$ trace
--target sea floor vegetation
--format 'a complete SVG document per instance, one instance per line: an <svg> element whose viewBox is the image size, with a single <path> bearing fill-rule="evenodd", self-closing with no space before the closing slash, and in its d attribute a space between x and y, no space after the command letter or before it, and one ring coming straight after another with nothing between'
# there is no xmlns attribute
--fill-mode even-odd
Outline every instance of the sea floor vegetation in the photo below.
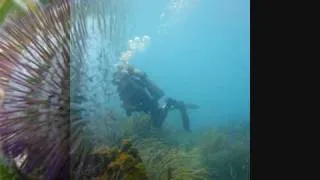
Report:
<svg viewBox="0 0 320 180"><path fill-rule="evenodd" d="M0 159L0 180L16 180L58 179L69 177L66 179L129 180L248 180L250 172L250 145L249 122L243 123L226 123L225 127L208 127L198 132L187 133L174 131L170 125L165 124L161 130L152 127L150 117L145 114L134 114L130 118L117 111L107 111L102 113L95 101L90 102L93 97L79 98L92 91L85 87L92 77L87 77L84 59L89 58L86 46L90 44L88 40L87 17L95 17L98 25L94 32L109 36L101 39L108 39L112 42L122 42L122 33L126 32L121 19L122 8L111 11L121 0L95 1L101 3L87 7L79 3L71 8L68 0L56 0L54 5L49 5L37 10L35 3L28 5L32 12L26 12L13 5L13 1L0 1L1 11L5 7L12 7L1 12L0 17L1 30L0 35L0 106L1 110L0 119L1 152ZM113 21L104 19L107 12L110 17L120 17ZM118 45L112 48L108 47L103 48L115 49L115 55L122 46ZM23 19L13 19L20 14L24 14ZM109 87L110 83L106 82L102 92ZM72 9L72 24L69 16ZM98 67L109 67L105 63ZM108 75L108 70L102 69L104 73ZM90 114L100 113L98 117ZM13 17L12 21L5 17ZM101 59L107 59L102 54ZM79 88L83 94L78 94ZM100 100L103 95L96 98ZM60 177L55 175L62 173ZM69 49L71 43L73 48Z"/></svg>
<svg viewBox="0 0 320 180"><path fill-rule="evenodd" d="M145 114L128 118L124 117L116 121L115 126L120 129L112 129L117 132L112 135L118 137L110 137L107 133L105 138L108 143L95 145L88 154L85 163L87 165L80 170L73 172L72 179L85 179L89 178L98 180L102 179L119 180L121 179L128 180L136 179L155 180L248 180L250 172L250 163L249 126L239 125L235 132L230 129L224 128L222 132L213 128L209 128L198 133L190 134L186 139L185 134L170 134L170 127L166 126L162 129L155 129L151 126L149 117ZM5 162L0 165L1 179L5 180L13 179L19 177L18 173L7 166ZM37 179L34 175L31 179ZM234 132L234 134L229 133Z"/></svg>

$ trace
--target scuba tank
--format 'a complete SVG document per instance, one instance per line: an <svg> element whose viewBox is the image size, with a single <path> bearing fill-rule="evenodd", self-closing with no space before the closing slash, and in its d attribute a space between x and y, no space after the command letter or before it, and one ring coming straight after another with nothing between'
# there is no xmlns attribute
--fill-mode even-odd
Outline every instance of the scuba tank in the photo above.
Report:
<svg viewBox="0 0 320 180"><path fill-rule="evenodd" d="M156 101L157 101L164 96L164 94L163 90L158 87L157 85L147 78L143 78L145 79L145 84L147 88Z"/></svg>
<svg viewBox="0 0 320 180"><path fill-rule="evenodd" d="M148 78L146 74L141 72L139 73L134 73L134 75L130 77L130 81L133 82L134 82L135 86L140 86L140 88L145 88L146 95L154 101L157 101L164 96L164 92L154 83L149 79Z"/></svg>
<svg viewBox="0 0 320 180"><path fill-rule="evenodd" d="M142 87L145 87L151 96L154 101L157 101L164 96L164 92L154 83L148 78L147 74L137 69L132 66L127 66L127 67L129 74L133 75L133 79Z"/></svg>

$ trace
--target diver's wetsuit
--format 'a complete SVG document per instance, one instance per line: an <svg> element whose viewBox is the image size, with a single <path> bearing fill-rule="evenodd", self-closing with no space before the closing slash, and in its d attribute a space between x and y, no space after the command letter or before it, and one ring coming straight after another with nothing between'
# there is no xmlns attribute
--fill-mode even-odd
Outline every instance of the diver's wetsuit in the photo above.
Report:
<svg viewBox="0 0 320 180"><path fill-rule="evenodd" d="M117 86L117 90L119 94L121 100L128 116L130 116L132 112L137 111L143 111L146 113L150 114L152 122L155 127L161 128L162 125L167 115L169 110L177 109L180 110L183 122L183 127L188 131L190 131L189 122L189 118L186 109L186 105L181 101L177 101L171 98L167 98L164 105L160 108L158 102L164 95L163 91L152 82L150 81L145 73L138 71L129 65L125 65L124 67L120 67L114 75L113 79L113 83ZM192 106L196 108L196 106Z"/></svg>

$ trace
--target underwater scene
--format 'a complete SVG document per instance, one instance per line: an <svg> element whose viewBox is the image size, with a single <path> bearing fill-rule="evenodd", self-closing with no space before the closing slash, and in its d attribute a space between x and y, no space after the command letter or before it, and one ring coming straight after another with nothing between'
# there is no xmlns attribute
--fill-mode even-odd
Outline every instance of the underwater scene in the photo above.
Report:
<svg viewBox="0 0 320 180"><path fill-rule="evenodd" d="M0 180L158 180L250 180L250 0L0 0Z"/></svg>

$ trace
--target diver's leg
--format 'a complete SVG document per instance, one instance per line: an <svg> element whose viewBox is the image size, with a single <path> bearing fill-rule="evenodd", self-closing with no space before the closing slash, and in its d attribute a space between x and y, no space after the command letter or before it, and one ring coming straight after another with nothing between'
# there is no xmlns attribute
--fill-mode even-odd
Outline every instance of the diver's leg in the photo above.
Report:
<svg viewBox="0 0 320 180"><path fill-rule="evenodd" d="M151 119L154 127L161 128L164 121L167 116L168 112L169 109L165 107L161 108L158 108L151 112Z"/></svg>
<svg viewBox="0 0 320 180"><path fill-rule="evenodd" d="M151 112L151 118L155 127L162 127L162 125L167 116L169 110L178 109L180 112L184 129L187 131L191 132L190 127L190 120L189 116L187 112L187 108L184 102L175 100L171 98L168 98L166 101L166 105L160 108L155 108L155 111Z"/></svg>
<svg viewBox="0 0 320 180"><path fill-rule="evenodd" d="M125 103L122 103L121 107L122 105L122 107L125 111L127 117L130 117L131 116L133 111L132 112L132 108L129 107L131 106Z"/></svg>

